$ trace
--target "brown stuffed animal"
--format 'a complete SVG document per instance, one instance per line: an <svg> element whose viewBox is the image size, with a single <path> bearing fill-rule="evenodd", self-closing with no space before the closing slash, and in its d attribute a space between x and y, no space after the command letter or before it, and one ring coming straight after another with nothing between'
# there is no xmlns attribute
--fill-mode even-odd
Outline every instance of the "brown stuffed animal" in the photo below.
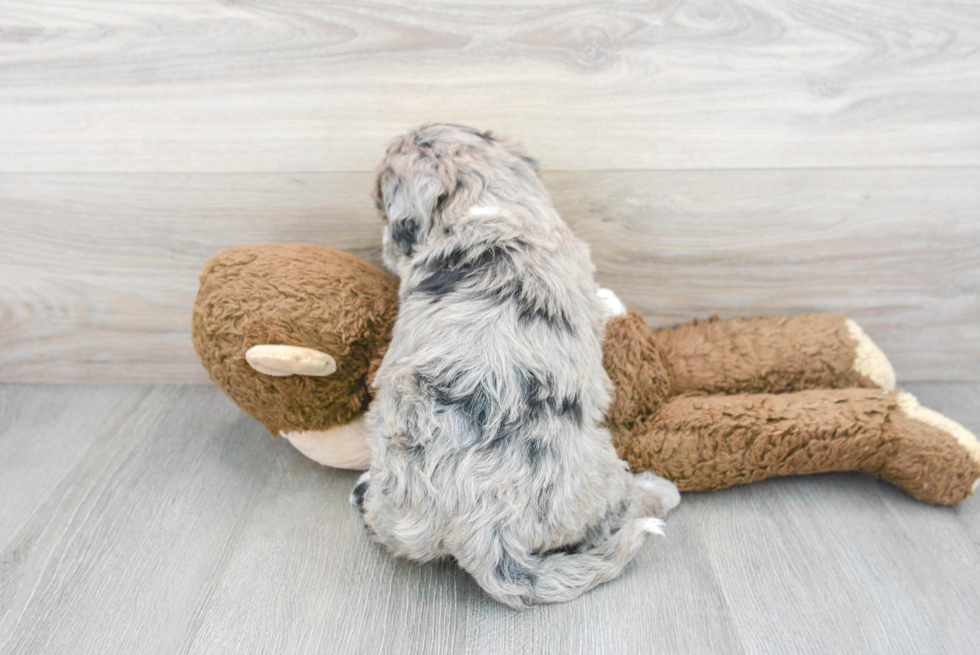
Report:
<svg viewBox="0 0 980 655"><path fill-rule="evenodd" d="M837 315L813 314L791 317L701 321L653 332L638 314L632 312L608 320L603 361L616 389L607 420L619 453L634 470L648 470L671 480L683 491L713 490L775 476L836 471L863 471L877 474L925 502L954 506L969 496L980 481L980 442L960 424L920 406L911 394L894 390L894 373L885 356L853 321ZM342 253L310 245L273 245L233 248L207 262L193 315L193 344L213 381L235 402L277 436L286 436L301 452L319 462L343 468L368 469L370 459L362 417L370 400L370 382L386 350L397 311L398 281L371 264Z"/></svg>

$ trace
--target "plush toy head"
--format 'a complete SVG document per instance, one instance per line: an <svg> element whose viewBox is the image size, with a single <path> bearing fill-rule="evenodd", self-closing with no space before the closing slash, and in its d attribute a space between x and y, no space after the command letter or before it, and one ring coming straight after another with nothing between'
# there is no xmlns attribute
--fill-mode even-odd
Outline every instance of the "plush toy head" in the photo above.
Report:
<svg viewBox="0 0 980 655"><path fill-rule="evenodd" d="M241 247L224 251L207 262L193 314L192 337L196 351L214 383L245 411L265 425L273 435L301 431L320 431L346 424L368 407L370 382L387 346L397 311L397 280L369 263L346 254L309 245L285 244ZM263 375L247 362L246 355L256 344L296 346L318 352L322 365L318 375Z"/></svg>

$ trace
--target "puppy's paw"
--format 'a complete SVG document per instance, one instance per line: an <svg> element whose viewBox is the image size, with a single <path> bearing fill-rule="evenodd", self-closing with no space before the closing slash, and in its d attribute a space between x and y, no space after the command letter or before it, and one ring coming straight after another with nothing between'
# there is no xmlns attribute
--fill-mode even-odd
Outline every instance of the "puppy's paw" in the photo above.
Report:
<svg viewBox="0 0 980 655"><path fill-rule="evenodd" d="M648 534L652 534L662 536L664 536L664 520L657 518L648 518L643 520L643 531Z"/></svg>
<svg viewBox="0 0 980 655"><path fill-rule="evenodd" d="M370 471L367 471L360 476L351 493L349 499L351 505L356 507L363 512L363 502L369 486L370 480Z"/></svg>
<svg viewBox="0 0 980 655"><path fill-rule="evenodd" d="M641 504L645 511L660 518L665 518L668 513L680 504L680 494L677 488L671 481L648 472L641 472L634 475L634 482L639 493Z"/></svg>
<svg viewBox="0 0 980 655"><path fill-rule="evenodd" d="M596 292L599 298L607 319L618 316L624 316L628 313L625 306L611 289L603 288L598 288Z"/></svg>

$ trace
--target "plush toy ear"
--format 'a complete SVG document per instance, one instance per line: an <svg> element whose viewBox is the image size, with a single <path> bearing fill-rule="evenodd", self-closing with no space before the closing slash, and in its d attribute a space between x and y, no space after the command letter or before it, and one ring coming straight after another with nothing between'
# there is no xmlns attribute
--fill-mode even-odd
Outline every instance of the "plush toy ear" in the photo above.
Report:
<svg viewBox="0 0 980 655"><path fill-rule="evenodd" d="M328 354L314 349L296 346L271 344L263 344L250 347L245 355L246 361L252 368L260 373L277 377L287 377L293 375L324 377L333 374L337 369L336 361Z"/></svg>

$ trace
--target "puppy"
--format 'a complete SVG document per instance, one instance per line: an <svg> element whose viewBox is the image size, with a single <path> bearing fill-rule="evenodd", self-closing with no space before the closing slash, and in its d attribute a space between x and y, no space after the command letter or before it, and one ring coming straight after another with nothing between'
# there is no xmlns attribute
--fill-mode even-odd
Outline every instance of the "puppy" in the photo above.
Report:
<svg viewBox="0 0 980 655"><path fill-rule="evenodd" d="M573 235L557 213L539 179L534 161L522 155L515 144L466 127L439 124L421 127L393 140L377 170L376 199L384 220L384 262L400 277L400 311L388 350L374 380L375 398L367 416L373 464L351 494L374 538L396 555L420 561L451 555L493 598L514 608L569 600L618 575L637 551L647 533L663 534L661 517L680 502L675 486L650 474L631 475L614 450L608 430L600 426L610 400L611 384L603 368L601 345L605 322L587 246Z"/></svg>

